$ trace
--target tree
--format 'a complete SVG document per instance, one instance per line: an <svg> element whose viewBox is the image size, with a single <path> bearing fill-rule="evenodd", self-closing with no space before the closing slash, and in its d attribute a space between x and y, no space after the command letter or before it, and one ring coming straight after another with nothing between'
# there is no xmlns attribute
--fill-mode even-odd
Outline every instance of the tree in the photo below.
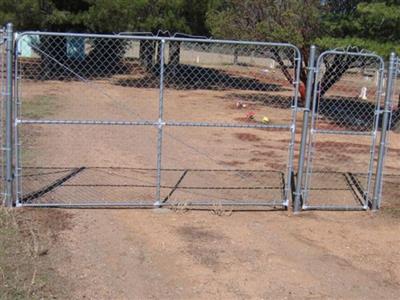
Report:
<svg viewBox="0 0 400 300"><path fill-rule="evenodd" d="M18 28L23 29L29 29L38 28L39 24L41 24L42 18L43 17L40 12L39 2L35 0L22 0L18 1L12 0L2 0L0 3L0 21L2 26L6 23L11 22Z"/></svg>
<svg viewBox="0 0 400 300"><path fill-rule="evenodd" d="M309 49L313 41L320 35L321 13L321 5L319 0L298 1L292 0L285 1L265 0L221 0L214 3L207 16L207 23L213 36L224 38L252 40L264 40L278 42L288 42L298 46L303 57L303 64L301 70L301 85L300 90L302 99L305 99L305 87L307 78L306 69L306 62L308 61ZM290 83L294 83L294 78L290 75L285 66L280 55L275 54L274 56L285 76Z"/></svg>
<svg viewBox="0 0 400 300"><path fill-rule="evenodd" d="M301 82L300 88L301 98L305 99L306 71L310 46L315 43L323 49L343 47L350 51L358 51L358 49L367 49L375 51L382 55L389 55L390 49L399 49L400 7L399 1L389 1L327 0L323 1L315 0L290 0L286 1L264 0L215 0L207 16L207 22L213 35L219 37L226 38L283 42L288 42L298 46L303 58L303 63L300 76ZM348 69L358 64L357 60L342 57L347 63L342 63L337 59L330 60L328 69L321 81L321 85L325 88L319 92L322 97L341 77ZM287 71L280 55L275 55L275 59L278 63L288 81L293 83L293 78Z"/></svg>
<svg viewBox="0 0 400 300"><path fill-rule="evenodd" d="M331 48L341 46L351 45L370 50L378 54L387 58L391 51L400 52L400 1L353 1L354 8L348 13L336 10L323 16L323 26L327 28L325 35L317 39L316 43L324 48ZM336 1L329 1L328 5L334 6Z"/></svg>
<svg viewBox="0 0 400 300"><path fill-rule="evenodd" d="M84 20L85 14L89 8L89 3L85 0L72 0L68 1L58 0L0 0L0 21L4 22L13 22L18 31L26 30L58 31L63 32L77 32L85 30ZM40 36L39 42L35 41L30 41L34 50L41 56L42 70L46 77L61 73L60 63L68 62L67 45L67 38L60 36Z"/></svg>
<svg viewBox="0 0 400 300"><path fill-rule="evenodd" d="M17 1L13 0L0 0L0 23L12 22L17 30L32 30L55 31L81 31L85 29L83 22L84 18L84 13L89 9L89 3L85 0L72 0L68 1L56 0L21 0Z"/></svg>
<svg viewBox="0 0 400 300"><path fill-rule="evenodd" d="M208 6L208 1L180 0L72 0L68 1L58 0L0 0L0 20L13 22L18 30L35 30L39 29L43 31L111 33L122 32L150 32L154 34L161 32L183 32L191 34L207 34L207 28L205 24L205 16ZM89 61L107 62L111 60L118 61L126 49L122 40L108 39L97 39L92 42L93 49L89 55ZM40 49L51 56L61 61L65 61L67 56L66 51L67 38L55 37L41 37ZM160 46L157 42L142 40L140 47L140 61L147 67L151 67L156 61ZM179 63L180 49L180 43L170 43L170 63ZM43 59L48 61L47 65L56 63L43 57ZM55 64L53 70L57 69Z"/></svg>
<svg viewBox="0 0 400 300"><path fill-rule="evenodd" d="M91 6L86 21L87 28L91 31L96 32L118 32L122 31L139 32L149 32L156 34L159 32L182 32L194 34L203 34L208 33L205 24L205 15L207 11L207 1L181 0L116 0L112 1L108 0L91 0ZM155 61L160 47L156 42L143 40L140 46L140 60L146 67L151 68ZM180 50L179 43L171 43L170 62L175 63L179 62L179 56Z"/></svg>
<svg viewBox="0 0 400 300"><path fill-rule="evenodd" d="M353 13L357 7L359 3L363 2L363 0L323 0L322 3L328 10L329 12L330 13L338 15L347 15Z"/></svg>

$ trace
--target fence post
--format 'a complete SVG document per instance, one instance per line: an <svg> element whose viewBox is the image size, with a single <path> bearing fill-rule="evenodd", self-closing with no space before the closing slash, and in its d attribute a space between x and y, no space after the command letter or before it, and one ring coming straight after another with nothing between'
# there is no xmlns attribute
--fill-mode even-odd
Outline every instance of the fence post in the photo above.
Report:
<svg viewBox="0 0 400 300"><path fill-rule="evenodd" d="M163 131L163 128L165 125L163 118L164 110L164 68L165 42L164 38L161 42L160 57L159 61L160 65L160 79L159 102L159 116L158 125L157 148L157 174L156 201L153 206L159 206L162 204L161 195L161 179L162 157Z"/></svg>
<svg viewBox="0 0 400 300"><path fill-rule="evenodd" d="M392 124L389 124L392 102L393 84L396 77L394 76L396 71L395 67L396 57L395 53L391 53L390 58L388 69L388 74L384 105L382 124L380 141L378 158L376 170L375 184L374 189L372 205L372 210L379 210L381 203L381 191L382 187L384 162L386 151L387 134L388 128Z"/></svg>
<svg viewBox="0 0 400 300"><path fill-rule="evenodd" d="M294 212L296 213L300 212L302 204L302 198L301 200L302 192L302 186L303 178L306 147L308 135L308 130L309 116L311 104L312 93L314 81L315 69L315 62L316 48L313 44L310 49L310 52L308 64L308 73L306 89L306 96L304 109L301 140L299 156L297 177L296 184L295 198L294 207Z"/></svg>
<svg viewBox="0 0 400 300"><path fill-rule="evenodd" d="M5 206L10 207L13 205L13 183L12 160L13 156L12 149L12 112L13 90L13 48L14 42L13 29L13 25L9 22L6 27L6 39L7 37L6 46L6 87L5 94L6 98L5 113L5 178Z"/></svg>

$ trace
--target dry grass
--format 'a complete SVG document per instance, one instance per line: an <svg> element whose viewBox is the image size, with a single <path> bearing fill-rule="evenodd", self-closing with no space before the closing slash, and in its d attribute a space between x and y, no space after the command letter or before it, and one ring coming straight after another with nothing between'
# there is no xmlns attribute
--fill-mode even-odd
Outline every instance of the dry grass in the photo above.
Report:
<svg viewBox="0 0 400 300"><path fill-rule="evenodd" d="M53 217L48 216L44 218L44 214L40 212L31 210L11 210L0 207L0 299L39 299L55 297L63 293L61 285L57 283L58 278L51 264L51 260L50 251L56 239L56 233L60 228L59 226L51 227L46 220L50 220ZM61 217L56 222L64 222Z"/></svg>
<svg viewBox="0 0 400 300"><path fill-rule="evenodd" d="M58 107L57 98L51 95L43 95L41 96L37 96L33 97L31 101L24 102L22 106L22 113L23 117L30 119L41 119L50 116L55 113Z"/></svg>

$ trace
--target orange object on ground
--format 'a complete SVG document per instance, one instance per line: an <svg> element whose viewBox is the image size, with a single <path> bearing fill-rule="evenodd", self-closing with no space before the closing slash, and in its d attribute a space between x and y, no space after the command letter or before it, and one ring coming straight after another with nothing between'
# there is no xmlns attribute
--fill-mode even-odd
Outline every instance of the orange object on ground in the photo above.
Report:
<svg viewBox="0 0 400 300"><path fill-rule="evenodd" d="M255 112L253 111L248 112L246 114L246 118L250 120L254 119L255 117Z"/></svg>

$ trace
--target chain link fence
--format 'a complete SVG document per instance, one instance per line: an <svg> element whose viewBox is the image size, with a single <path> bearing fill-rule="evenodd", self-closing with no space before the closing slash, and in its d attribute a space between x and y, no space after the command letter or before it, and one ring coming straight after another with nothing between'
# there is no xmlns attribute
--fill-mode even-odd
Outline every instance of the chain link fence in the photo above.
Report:
<svg viewBox="0 0 400 300"><path fill-rule="evenodd" d="M94 35L41 33L22 33L17 39L16 121L17 129L15 136L16 162L15 172L17 204L27 206L126 206L221 207L244 208L287 207L291 195L298 89L301 59L297 48L287 44L223 41L183 38L167 38L121 35Z"/></svg>
<svg viewBox="0 0 400 300"><path fill-rule="evenodd" d="M7 31L8 42L1 45L1 66L9 66L1 71L2 85L2 139L5 160L4 166L5 200L20 206L71 207L171 207L177 209L200 208L217 210L287 208L294 199L295 209L360 210L380 208L383 162L386 167L383 178L383 198L388 199L395 194L398 158L397 131L398 65L390 61L387 74L381 57L352 48L327 51L315 58L315 47L311 50L308 76L304 69L299 50L291 44L233 41L186 37L164 37L136 34L105 35L39 32L25 32L16 35L14 45L11 26ZM296 115L303 110L303 120ZM392 144L387 146L387 133ZM390 117L390 125L384 125Z"/></svg>
<svg viewBox="0 0 400 300"><path fill-rule="evenodd" d="M374 184L375 164L377 157L377 147L380 123L382 84L384 65L383 61L380 57L373 54L345 50L326 51L318 57L315 73L314 95L312 105L311 122L306 154L306 174L304 178L303 209L352 210L360 210L367 209L372 202Z"/></svg>
<svg viewBox="0 0 400 300"><path fill-rule="evenodd" d="M398 56L394 62L392 84L390 94L387 96L390 101L391 116L390 121L390 131L387 138L386 148L385 163L381 193L381 201L384 208L391 210L395 210L399 208L400 190L400 162L399 158L400 150L399 125L400 117L399 113L400 97L400 62Z"/></svg>
<svg viewBox="0 0 400 300"><path fill-rule="evenodd" d="M4 121L5 104L6 84L6 60L5 37L5 29L1 27L0 32L0 89L1 93L0 106L0 145L1 149L0 154L0 163L1 167L0 170L1 174L0 191L0 205L4 205L4 197L5 193L4 184L4 175L5 171L4 169L5 165L3 160L4 158L4 154L3 150L5 146L4 143L4 128L5 130Z"/></svg>

